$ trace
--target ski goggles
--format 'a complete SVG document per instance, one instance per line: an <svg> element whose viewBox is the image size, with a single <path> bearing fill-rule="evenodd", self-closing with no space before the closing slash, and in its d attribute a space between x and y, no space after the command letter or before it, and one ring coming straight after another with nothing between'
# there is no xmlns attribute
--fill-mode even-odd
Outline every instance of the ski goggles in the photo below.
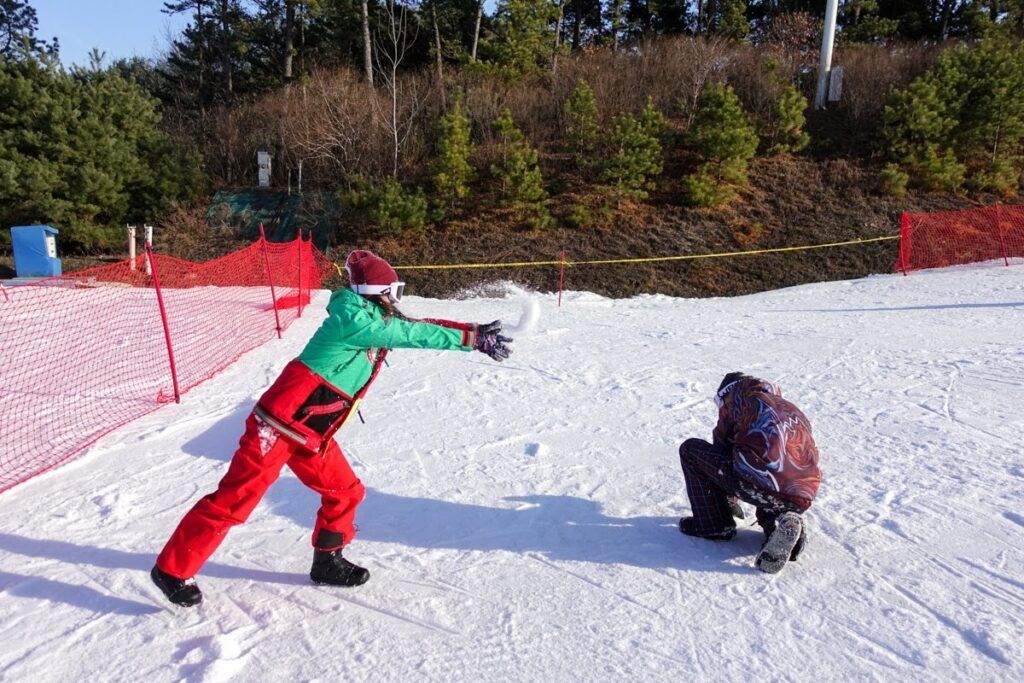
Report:
<svg viewBox="0 0 1024 683"><path fill-rule="evenodd" d="M361 295L385 295L395 302L400 302L404 294L405 282L397 281L387 285L353 284L350 286L353 291Z"/></svg>

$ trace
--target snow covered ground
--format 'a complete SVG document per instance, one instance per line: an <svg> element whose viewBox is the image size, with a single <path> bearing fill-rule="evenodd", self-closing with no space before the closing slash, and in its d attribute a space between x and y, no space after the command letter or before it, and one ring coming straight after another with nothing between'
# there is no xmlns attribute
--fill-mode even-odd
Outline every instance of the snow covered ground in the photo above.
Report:
<svg viewBox="0 0 1024 683"><path fill-rule="evenodd" d="M5 681L386 681L935 680L1021 680L1024 675L1024 417L1024 268L983 266L806 286L734 299L685 300L651 295L617 302L586 293L569 294L561 311L549 295L444 302L410 298L407 313L482 321L524 318L510 362L498 365L479 354L396 351L362 409L368 424L349 424L339 438L369 492L359 514L360 536L346 554L372 571L370 583L351 590L309 584L309 533L318 499L286 471L247 524L234 530L198 578L207 600L193 611L164 606L146 573L181 514L218 481L255 399L316 328L325 297L286 333L184 398L106 437L75 461L0 496L0 678ZM708 436L716 414L711 395L723 373L739 369L773 380L810 416L821 452L824 484L809 517L812 535L805 556L773 578L751 568L762 535L756 526L744 528L730 544L691 539L676 531L677 518L688 511L675 449L685 436Z"/></svg>

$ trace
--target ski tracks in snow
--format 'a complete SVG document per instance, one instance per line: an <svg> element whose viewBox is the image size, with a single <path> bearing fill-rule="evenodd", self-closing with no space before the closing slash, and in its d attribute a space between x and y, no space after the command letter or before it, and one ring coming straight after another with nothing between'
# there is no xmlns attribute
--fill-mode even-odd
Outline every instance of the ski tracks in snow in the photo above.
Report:
<svg viewBox="0 0 1024 683"><path fill-rule="evenodd" d="M570 292L559 310L549 298L514 291L511 298L437 302L410 299L408 314L472 320L518 320L513 358L500 366L478 355L396 351L364 406L367 423L347 425L339 441L369 490L348 557L372 570L371 583L347 592L309 584L309 532L318 500L286 471L244 527L234 530L198 578L207 600L192 612L167 606L145 575L159 547L189 505L217 484L252 402L318 325L318 307L275 340L186 397L101 440L87 455L4 495L0 532L0 677L32 681L469 680L629 681L726 680L1012 680L1024 677L1024 515L1019 406L1024 404L1020 306L955 307L974 300L1020 302L1019 269L954 270L794 288L726 301L639 297L624 302ZM723 373L741 369L773 380L807 412L822 454L823 487L810 513L808 552L776 577L763 576L751 567L762 534L748 519L730 544L680 536L675 521L688 510L676 449L686 436L709 437L716 413L711 397Z"/></svg>

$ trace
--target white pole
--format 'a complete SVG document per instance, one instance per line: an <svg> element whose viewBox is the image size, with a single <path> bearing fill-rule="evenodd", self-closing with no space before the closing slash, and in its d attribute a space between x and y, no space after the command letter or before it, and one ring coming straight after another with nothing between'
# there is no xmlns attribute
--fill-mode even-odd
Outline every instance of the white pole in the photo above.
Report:
<svg viewBox="0 0 1024 683"><path fill-rule="evenodd" d="M136 227L131 225L127 225L128 241L128 248L130 263L130 270L136 270L136 258L137 254L136 249Z"/></svg>
<svg viewBox="0 0 1024 683"><path fill-rule="evenodd" d="M152 249L153 243L153 227L149 225L144 225L145 239L146 244ZM152 267L150 258L146 258L146 275L152 275Z"/></svg>
<svg viewBox="0 0 1024 683"><path fill-rule="evenodd" d="M302 179L303 163L301 158L298 162L298 194L302 195Z"/></svg>
<svg viewBox="0 0 1024 683"><path fill-rule="evenodd" d="M824 26L823 31L816 91L814 106L816 110L824 108L828 92L828 83L830 74L838 5L838 0L827 0Z"/></svg>

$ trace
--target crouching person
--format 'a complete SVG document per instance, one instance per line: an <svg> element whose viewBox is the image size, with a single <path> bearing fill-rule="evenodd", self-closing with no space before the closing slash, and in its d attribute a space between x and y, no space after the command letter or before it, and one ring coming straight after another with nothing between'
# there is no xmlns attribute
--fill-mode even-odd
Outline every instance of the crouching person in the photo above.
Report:
<svg viewBox="0 0 1024 683"><path fill-rule="evenodd" d="M699 439L689 439L680 446L680 460L693 516L681 518L679 530L687 535L715 540L731 540L737 531L733 517L744 517L738 499L756 507L756 517L765 534L765 541L754 565L763 571L776 574L790 560L795 560L802 551L806 540L806 529L801 514L810 507L820 484L819 457L808 420L797 407L782 397L781 392L769 382L736 372L725 376L714 398L720 411L712 443Z"/></svg>

